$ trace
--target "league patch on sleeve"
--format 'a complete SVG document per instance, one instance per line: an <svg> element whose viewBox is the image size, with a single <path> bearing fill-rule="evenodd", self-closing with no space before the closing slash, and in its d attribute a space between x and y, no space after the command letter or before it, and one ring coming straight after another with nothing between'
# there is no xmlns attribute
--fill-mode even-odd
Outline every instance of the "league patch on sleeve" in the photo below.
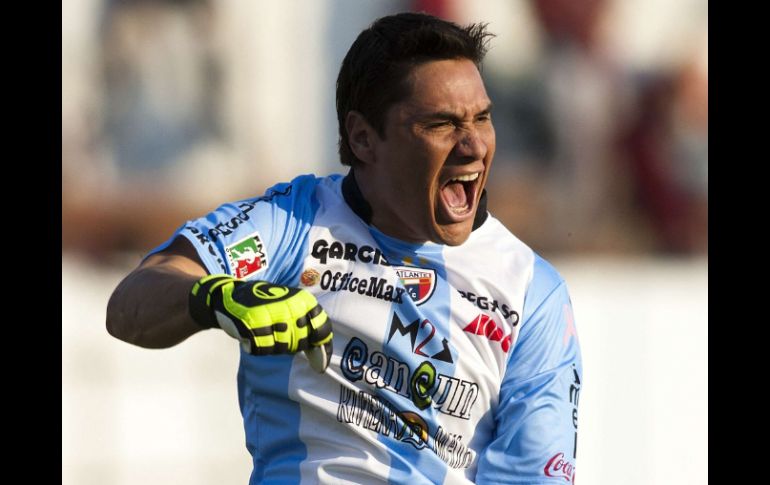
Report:
<svg viewBox="0 0 770 485"><path fill-rule="evenodd" d="M233 275L237 278L245 278L262 270L268 267L268 262L266 250L258 232L256 232L234 244L227 246L225 249L229 265Z"/></svg>

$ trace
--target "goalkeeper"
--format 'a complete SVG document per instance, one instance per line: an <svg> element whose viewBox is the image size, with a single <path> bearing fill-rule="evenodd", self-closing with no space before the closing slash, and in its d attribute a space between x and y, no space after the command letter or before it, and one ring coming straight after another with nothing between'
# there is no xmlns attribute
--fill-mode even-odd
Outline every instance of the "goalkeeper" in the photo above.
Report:
<svg viewBox="0 0 770 485"><path fill-rule="evenodd" d="M205 216L185 222L116 287L107 308L107 330L117 338L149 349L170 347L205 329L220 330L240 342L239 399L248 449L254 459L250 484L337 483L574 483L578 408L582 365L568 291L558 272L487 212L485 188L496 148L490 103L479 70L490 36L483 25L460 26L427 15L408 13L381 18L359 35L343 61L336 83L340 157L349 173L322 177L307 174L274 186L261 196L224 204Z"/></svg>

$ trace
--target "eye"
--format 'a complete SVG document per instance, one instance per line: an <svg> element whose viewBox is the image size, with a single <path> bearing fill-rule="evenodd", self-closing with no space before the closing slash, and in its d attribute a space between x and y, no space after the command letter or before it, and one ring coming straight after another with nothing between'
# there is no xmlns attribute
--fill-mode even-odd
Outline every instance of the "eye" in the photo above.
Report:
<svg viewBox="0 0 770 485"><path fill-rule="evenodd" d="M453 126L452 122L448 120L443 120L445 121L441 121L428 123L427 128L430 129L439 129Z"/></svg>
<svg viewBox="0 0 770 485"><path fill-rule="evenodd" d="M477 123L481 123L491 121L491 113L485 113L476 117L476 121Z"/></svg>

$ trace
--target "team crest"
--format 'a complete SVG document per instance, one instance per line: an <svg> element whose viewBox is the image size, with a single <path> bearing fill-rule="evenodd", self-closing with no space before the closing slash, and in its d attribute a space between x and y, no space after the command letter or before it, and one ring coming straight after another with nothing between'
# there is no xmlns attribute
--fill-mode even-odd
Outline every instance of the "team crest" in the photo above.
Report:
<svg viewBox="0 0 770 485"><path fill-rule="evenodd" d="M435 289L436 279L435 270L411 267L398 266L394 268L407 292L417 305L421 305L431 297Z"/></svg>
<svg viewBox="0 0 770 485"><path fill-rule="evenodd" d="M267 254L259 234L256 232L246 238L232 245L226 247L225 250L231 270L235 277L240 278L245 278L260 271L268 267Z"/></svg>

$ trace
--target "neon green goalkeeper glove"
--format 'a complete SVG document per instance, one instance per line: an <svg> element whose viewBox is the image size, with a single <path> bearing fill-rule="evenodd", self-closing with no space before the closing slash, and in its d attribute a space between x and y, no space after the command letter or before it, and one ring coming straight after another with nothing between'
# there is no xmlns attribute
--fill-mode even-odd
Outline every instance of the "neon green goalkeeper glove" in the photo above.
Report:
<svg viewBox="0 0 770 485"><path fill-rule="evenodd" d="M189 311L193 319L204 328L220 327L229 335L241 341L244 349L254 355L294 353L305 350L312 367L319 372L324 372L332 355L332 335L331 322L326 313L311 293L303 289L280 286L264 281L245 281L222 274L204 276L192 287L189 297Z"/></svg>

